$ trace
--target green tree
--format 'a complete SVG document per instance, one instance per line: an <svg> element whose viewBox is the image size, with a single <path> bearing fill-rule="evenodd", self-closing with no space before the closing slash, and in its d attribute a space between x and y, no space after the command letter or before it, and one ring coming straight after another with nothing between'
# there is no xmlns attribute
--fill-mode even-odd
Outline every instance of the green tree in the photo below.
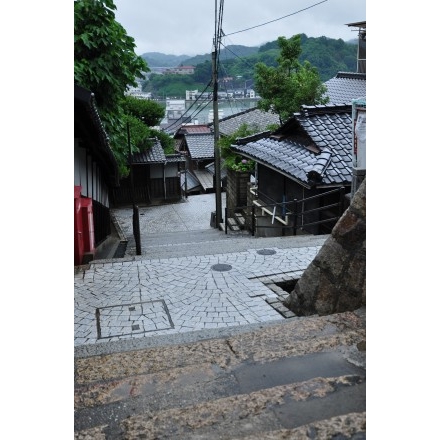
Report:
<svg viewBox="0 0 440 440"><path fill-rule="evenodd" d="M197 64L195 67L193 76L194 80L200 83L209 84L212 78L212 62L207 60L203 63Z"/></svg>
<svg viewBox="0 0 440 440"><path fill-rule="evenodd" d="M143 78L145 73L150 70L144 60L134 52L135 44L134 39L127 35L126 31L115 19L115 13L116 7L112 0L74 0L74 79L76 83L92 91L95 95L98 109L119 167L120 174L124 176L128 174L127 162L128 152L126 129L121 103L128 86L136 86L136 78Z"/></svg>
<svg viewBox="0 0 440 440"><path fill-rule="evenodd" d="M150 139L151 135L150 128L142 121L134 115L130 114L124 114L122 117L126 131L125 136L125 140L127 147L128 153L130 149L128 145L128 137L127 128L129 129L131 149L132 153L143 152L151 147L152 143Z"/></svg>
<svg viewBox="0 0 440 440"><path fill-rule="evenodd" d="M229 135L221 137L218 141L222 159L224 160L223 165L225 168L237 171L252 171L255 167L255 162L248 159L243 159L243 157L231 151L230 147L235 143L237 139L249 136L256 133L260 130L247 124L242 124L236 131ZM273 130L278 127L272 125L265 128L268 130Z"/></svg>
<svg viewBox="0 0 440 440"><path fill-rule="evenodd" d="M171 136L163 132L147 126L144 121L141 120L137 117L131 114L124 114L122 119L126 130L125 140L128 152L130 149L128 145L128 134L127 129L129 129L130 137L130 141L132 153L143 152L151 148L155 142L156 137L159 140L165 154L170 154L174 153L174 141Z"/></svg>
<svg viewBox="0 0 440 440"><path fill-rule="evenodd" d="M159 130L150 128L158 125L165 115L165 109L162 105L150 100L141 99L131 96L126 96L122 102L122 106L125 112L124 119L125 124L129 123L130 129L130 139L133 152L142 152L152 147L156 137L160 142L165 154L174 154L174 141L171 136Z"/></svg>
<svg viewBox="0 0 440 440"><path fill-rule="evenodd" d="M141 99L131 96L126 96L122 102L122 107L125 113L131 114L144 122L148 126L154 126L158 125L165 115L165 108L161 105L154 101L149 100L145 99Z"/></svg>
<svg viewBox="0 0 440 440"><path fill-rule="evenodd" d="M278 65L274 67L260 62L255 65L255 89L262 99L258 103L258 107L266 111L272 110L279 115L281 124L295 112L300 110L301 105L306 105L325 104L329 99L323 97L326 90L320 79L317 69L310 64L306 59L301 65L299 58L301 51L301 36L299 34L288 39L284 37L279 37L277 41L280 49L280 54L277 59Z"/></svg>
<svg viewBox="0 0 440 440"><path fill-rule="evenodd" d="M174 138L162 131L156 130L154 129L150 129L151 137L156 137L160 142L165 154L172 154L176 153L175 148L175 143Z"/></svg>
<svg viewBox="0 0 440 440"><path fill-rule="evenodd" d="M182 99L184 99L186 95L186 90L196 90L194 89L203 90L207 84L199 83L194 80L193 75L167 74L163 75L155 74L151 74L149 80L145 82L143 89L144 91L151 92L154 96L159 98L172 97L176 97Z"/></svg>

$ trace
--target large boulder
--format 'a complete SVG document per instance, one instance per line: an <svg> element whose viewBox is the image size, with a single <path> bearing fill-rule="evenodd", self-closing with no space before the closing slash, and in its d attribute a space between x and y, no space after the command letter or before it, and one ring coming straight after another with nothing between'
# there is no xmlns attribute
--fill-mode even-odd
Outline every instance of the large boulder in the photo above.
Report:
<svg viewBox="0 0 440 440"><path fill-rule="evenodd" d="M364 179L354 196L349 206L337 223L326 241L317 255L304 272L287 299L284 304L297 315L304 316L316 314L325 315L355 310L362 306L366 305L366 179Z"/></svg>

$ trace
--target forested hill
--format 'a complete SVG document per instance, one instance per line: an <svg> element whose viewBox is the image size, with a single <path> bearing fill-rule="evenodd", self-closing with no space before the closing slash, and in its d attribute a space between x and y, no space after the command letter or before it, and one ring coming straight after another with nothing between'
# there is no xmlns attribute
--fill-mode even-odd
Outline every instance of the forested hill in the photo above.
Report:
<svg viewBox="0 0 440 440"><path fill-rule="evenodd" d="M195 66L198 64L211 60L211 54L209 53L201 55L197 55L192 57L185 55L168 55L156 52L149 52L141 55L147 62L150 67L176 67L180 65L190 65ZM259 47L252 47L237 45L231 45L226 48L221 49L220 54L220 59L230 59L238 56L243 57L249 56L258 53Z"/></svg>
<svg viewBox="0 0 440 440"><path fill-rule="evenodd" d="M169 55L157 52L148 52L141 55L147 62L149 67L175 67L186 63L186 59L187 60L191 58L187 55Z"/></svg>
<svg viewBox="0 0 440 440"><path fill-rule="evenodd" d="M300 62L307 60L318 69L322 81L326 81L336 75L338 71L356 72L357 44L356 39L345 42L341 39L333 39L322 36L315 38L301 34L301 44L302 52L300 56ZM277 41L275 40L260 46L251 47L236 45L228 46L222 49L220 55L220 61L231 75L242 75L248 77L252 75L253 66L260 61L268 65L275 65L279 52ZM147 62L149 67L176 67L180 65L191 65L195 66L211 61L211 53L191 57L184 55L168 55L156 52L149 52L141 55Z"/></svg>

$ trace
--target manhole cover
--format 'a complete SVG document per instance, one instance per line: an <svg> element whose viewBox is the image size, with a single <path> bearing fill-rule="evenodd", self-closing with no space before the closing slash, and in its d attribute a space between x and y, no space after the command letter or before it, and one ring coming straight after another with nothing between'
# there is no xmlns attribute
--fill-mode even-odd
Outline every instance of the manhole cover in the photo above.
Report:
<svg viewBox="0 0 440 440"><path fill-rule="evenodd" d="M211 269L217 271L228 271L232 269L232 266L228 264L216 264L212 266L211 265Z"/></svg>
<svg viewBox="0 0 440 440"><path fill-rule="evenodd" d="M167 306L163 300L155 300L131 304L110 306L96 309L96 319L97 323L98 339L117 337L145 333L160 330L166 330L174 328Z"/></svg>
<svg viewBox="0 0 440 440"><path fill-rule="evenodd" d="M271 255L276 254L276 251L271 249L260 249L262 250L258 250L257 253L261 255Z"/></svg>

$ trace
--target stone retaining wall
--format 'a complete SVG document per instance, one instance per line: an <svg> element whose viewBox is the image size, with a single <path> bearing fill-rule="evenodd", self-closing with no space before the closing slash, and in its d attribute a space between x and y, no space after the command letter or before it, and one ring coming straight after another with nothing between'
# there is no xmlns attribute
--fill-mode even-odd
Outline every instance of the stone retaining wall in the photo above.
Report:
<svg viewBox="0 0 440 440"><path fill-rule="evenodd" d="M284 304L298 316L315 314L324 315L349 311L353 311L366 304L366 180L365 178L354 196L350 205L333 229L331 234L315 258L304 272Z"/></svg>

